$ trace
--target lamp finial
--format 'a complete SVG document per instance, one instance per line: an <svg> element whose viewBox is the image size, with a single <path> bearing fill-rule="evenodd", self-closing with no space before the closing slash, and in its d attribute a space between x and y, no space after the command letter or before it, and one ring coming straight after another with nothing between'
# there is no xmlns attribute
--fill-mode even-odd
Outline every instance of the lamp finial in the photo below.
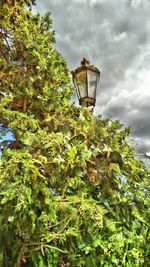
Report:
<svg viewBox="0 0 150 267"><path fill-rule="evenodd" d="M91 63L85 58L83 58L82 62L81 60L81 65L89 65Z"/></svg>

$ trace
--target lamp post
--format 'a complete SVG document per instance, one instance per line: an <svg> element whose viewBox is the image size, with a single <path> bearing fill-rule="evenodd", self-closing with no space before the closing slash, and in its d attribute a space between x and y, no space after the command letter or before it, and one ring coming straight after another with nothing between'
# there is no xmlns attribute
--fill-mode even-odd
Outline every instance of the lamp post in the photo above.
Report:
<svg viewBox="0 0 150 267"><path fill-rule="evenodd" d="M96 94L97 86L99 81L100 75L100 70L96 67L94 65L90 65L90 62L84 58L83 59L81 62L81 65L73 71L72 70L73 82L76 88L77 94L79 100L79 104L82 106L87 107L92 107L92 111L94 107L96 102Z"/></svg>
<svg viewBox="0 0 150 267"><path fill-rule="evenodd" d="M145 157L150 159L150 152L146 152L145 155Z"/></svg>
<svg viewBox="0 0 150 267"><path fill-rule="evenodd" d="M148 159L150 159L150 152L146 152L144 153L137 154L140 156L143 156Z"/></svg>

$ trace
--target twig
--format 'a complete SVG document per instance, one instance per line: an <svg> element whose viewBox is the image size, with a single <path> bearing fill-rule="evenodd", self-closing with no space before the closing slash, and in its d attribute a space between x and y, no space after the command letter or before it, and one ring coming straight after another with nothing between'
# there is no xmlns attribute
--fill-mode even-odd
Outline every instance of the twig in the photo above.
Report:
<svg viewBox="0 0 150 267"><path fill-rule="evenodd" d="M64 251L56 247L48 245L43 246L45 247L49 247L48 248L56 250L62 253L63 253L67 254L68 252L69 251Z"/></svg>
<svg viewBox="0 0 150 267"><path fill-rule="evenodd" d="M64 226L58 233L59 234L63 232L68 225L69 223L72 219L72 217L76 214L74 213L70 215L70 217Z"/></svg>
<svg viewBox="0 0 150 267"><path fill-rule="evenodd" d="M1 32L0 33L2 35L5 42L7 46L7 48L8 48L10 53L9 54L11 59L12 59L11 50L10 44L9 43L7 39L7 35L5 33Z"/></svg>
<svg viewBox="0 0 150 267"><path fill-rule="evenodd" d="M49 231L50 229L59 225L63 222L70 217L70 215L68 216L61 221L49 227L48 228Z"/></svg>
<svg viewBox="0 0 150 267"><path fill-rule="evenodd" d="M23 99L23 112L25 113L27 109L27 99L26 95Z"/></svg>
<svg viewBox="0 0 150 267"><path fill-rule="evenodd" d="M22 246L17 259L16 266L17 267L21 267L22 254L23 254L25 246L25 244L22 245L24 246Z"/></svg>

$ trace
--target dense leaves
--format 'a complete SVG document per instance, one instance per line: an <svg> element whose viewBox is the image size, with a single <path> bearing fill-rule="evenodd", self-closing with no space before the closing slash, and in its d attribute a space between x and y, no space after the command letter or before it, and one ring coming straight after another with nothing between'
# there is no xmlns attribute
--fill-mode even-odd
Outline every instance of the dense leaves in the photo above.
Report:
<svg viewBox="0 0 150 267"><path fill-rule="evenodd" d="M149 173L142 162L135 159L133 149L128 143L129 128L125 128L117 121L111 121L100 117L94 118L86 108L75 107L69 100L73 90L70 86L69 72L65 61L55 48L54 43L54 34L51 30L51 20L48 14L42 18L38 15L33 15L28 8L35 1L18 1L9 0L0 2L0 48L1 52L0 63L0 121L3 131L10 128L15 138L11 143L3 142L1 146L2 151L0 177L0 199L1 203L0 214L0 256L1 266L5 267L38 266L42 267L51 266L85 266L89 267L106 266L123 266L127 267L138 266L149 266L150 250L150 198Z"/></svg>

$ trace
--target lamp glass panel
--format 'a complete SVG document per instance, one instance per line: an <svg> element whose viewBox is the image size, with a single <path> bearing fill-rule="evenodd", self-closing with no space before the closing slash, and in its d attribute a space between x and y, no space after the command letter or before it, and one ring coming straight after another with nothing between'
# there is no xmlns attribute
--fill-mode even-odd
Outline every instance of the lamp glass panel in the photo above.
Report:
<svg viewBox="0 0 150 267"><path fill-rule="evenodd" d="M76 80L77 87L79 92L79 97L82 98L87 97L87 71L82 71L78 73L77 73L75 78Z"/></svg>
<svg viewBox="0 0 150 267"><path fill-rule="evenodd" d="M98 73L90 70L88 70L88 97L95 98L96 98L96 89L97 85Z"/></svg>

